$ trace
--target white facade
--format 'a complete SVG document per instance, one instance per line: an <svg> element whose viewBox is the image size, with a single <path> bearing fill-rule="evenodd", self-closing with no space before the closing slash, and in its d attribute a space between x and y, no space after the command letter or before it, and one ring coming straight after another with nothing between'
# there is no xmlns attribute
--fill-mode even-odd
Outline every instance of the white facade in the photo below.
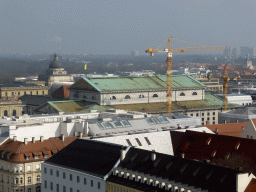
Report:
<svg viewBox="0 0 256 192"><path fill-rule="evenodd" d="M253 119L249 120L249 121L245 127L240 137L245 138L247 138L256 139L256 128L254 122L255 119L251 120Z"/></svg>
<svg viewBox="0 0 256 192"><path fill-rule="evenodd" d="M228 94L227 98L229 103L231 103L245 106L248 105L252 105L253 101L251 96L250 95L238 94ZM217 94L217 96L222 97L224 96L221 94Z"/></svg>
<svg viewBox="0 0 256 192"><path fill-rule="evenodd" d="M41 192L57 191L62 192L72 192L70 191L77 192L105 192L106 190L106 183L103 178L97 177L84 172L57 166L47 163L43 163L42 166L42 181Z"/></svg>

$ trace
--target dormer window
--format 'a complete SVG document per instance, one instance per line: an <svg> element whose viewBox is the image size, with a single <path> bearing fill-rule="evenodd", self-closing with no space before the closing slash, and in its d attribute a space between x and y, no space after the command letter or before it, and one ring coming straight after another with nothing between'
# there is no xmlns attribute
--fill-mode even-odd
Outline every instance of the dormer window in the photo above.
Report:
<svg viewBox="0 0 256 192"><path fill-rule="evenodd" d="M44 158L48 158L48 154L44 154Z"/></svg>
<svg viewBox="0 0 256 192"><path fill-rule="evenodd" d="M26 156L25 158L26 160L30 160L30 156Z"/></svg>
<svg viewBox="0 0 256 192"><path fill-rule="evenodd" d="M35 159L39 159L41 157L39 155L35 155L34 158Z"/></svg>
<svg viewBox="0 0 256 192"><path fill-rule="evenodd" d="M211 141L211 138L208 138L206 142L206 145L209 145Z"/></svg>
<svg viewBox="0 0 256 192"><path fill-rule="evenodd" d="M180 96L185 96L185 93L181 92L183 93L180 93Z"/></svg>
<svg viewBox="0 0 256 192"><path fill-rule="evenodd" d="M197 95L197 92L193 92L192 95Z"/></svg>
<svg viewBox="0 0 256 192"><path fill-rule="evenodd" d="M217 150L214 150L212 153L212 157L216 157L215 156L217 152Z"/></svg>
<svg viewBox="0 0 256 192"><path fill-rule="evenodd" d="M236 150L238 150L240 146L240 144L242 143L238 142L235 147Z"/></svg>

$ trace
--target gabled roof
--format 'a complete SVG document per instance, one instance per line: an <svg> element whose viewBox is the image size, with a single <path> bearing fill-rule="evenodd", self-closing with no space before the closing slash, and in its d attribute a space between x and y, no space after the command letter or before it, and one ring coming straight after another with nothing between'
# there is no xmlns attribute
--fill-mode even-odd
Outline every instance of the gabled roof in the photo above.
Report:
<svg viewBox="0 0 256 192"><path fill-rule="evenodd" d="M21 100L24 104L28 105L39 106L46 104L49 101L60 101L60 99L52 98L48 96L32 95L24 95L20 97L19 96L19 100Z"/></svg>
<svg viewBox="0 0 256 192"><path fill-rule="evenodd" d="M166 79L167 79L166 75L158 75L160 76L126 77L119 77L103 78L105 77L97 78L88 78L84 77L77 82L72 85L69 89L84 89L89 86L85 86L85 84L89 84L91 86L90 89L94 88L96 90L100 92L111 91L120 91L143 90L151 90L151 89L155 90L160 89L158 90L163 90L167 89ZM205 88L206 86L194 78L188 75L173 75L172 78L172 89L193 88Z"/></svg>
<svg viewBox="0 0 256 192"><path fill-rule="evenodd" d="M253 178L250 182L248 186L247 187L244 192L255 192L256 190L256 179Z"/></svg>
<svg viewBox="0 0 256 192"><path fill-rule="evenodd" d="M245 107L247 108L243 108L234 110L227 112L227 114L234 114L247 116L252 115L256 115L256 107Z"/></svg>
<svg viewBox="0 0 256 192"><path fill-rule="evenodd" d="M231 136L240 137L243 131L243 128L246 127L247 123L229 123L227 124L220 124L208 125L204 125L204 127L206 127L210 129L211 131L215 132L217 127L218 130L218 134L220 135L224 135Z"/></svg>
<svg viewBox="0 0 256 192"><path fill-rule="evenodd" d="M76 136L72 136L74 137L66 137L64 143L59 137L47 139L43 142L39 141L35 141L35 143L31 142L30 140L26 146L24 142L16 141L11 140L13 139L9 139L0 146L0 157L3 153L4 157L0 159L3 159L12 162L24 162L37 161L41 161L46 159L48 158L44 158L43 153L46 152L48 153L48 157L50 157L55 153L72 142L73 141L79 137ZM26 160L24 156L29 156L31 160ZM39 159L35 159L34 156L36 155L40 155Z"/></svg>
<svg viewBox="0 0 256 192"><path fill-rule="evenodd" d="M256 172L256 140L222 135L217 135L198 132L191 131L187 131L181 140L180 145L174 154L179 155L183 153L185 154L185 158L192 159L196 159L202 161L210 160L210 162L223 166L228 166L228 167L237 169L237 168L241 167L243 171L249 172L251 171L255 176Z"/></svg>
<svg viewBox="0 0 256 192"><path fill-rule="evenodd" d="M153 152L131 147L127 152L124 160L120 162L117 168L121 168L125 170L133 171L137 173L142 173L146 175L151 175L148 177L155 177L169 180L176 183L182 183L182 185L194 186L203 190L223 192L225 191L236 192L236 178L237 174L245 173L241 171L228 168L205 163L184 158L158 153L155 152L156 158L153 162L151 159L151 153Z"/></svg>
<svg viewBox="0 0 256 192"><path fill-rule="evenodd" d="M122 148L127 148L120 145L107 143L94 140L81 139L77 139L69 145L44 162L76 170L82 171L95 176L102 178L109 173L120 158L120 152Z"/></svg>

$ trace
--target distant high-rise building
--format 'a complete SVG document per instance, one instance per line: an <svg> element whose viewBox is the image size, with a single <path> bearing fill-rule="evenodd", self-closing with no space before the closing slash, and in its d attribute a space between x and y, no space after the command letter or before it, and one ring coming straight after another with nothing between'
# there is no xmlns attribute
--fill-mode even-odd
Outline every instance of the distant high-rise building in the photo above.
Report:
<svg viewBox="0 0 256 192"><path fill-rule="evenodd" d="M254 57L254 47L241 47L240 52L240 56L242 57L246 57L246 56L248 53L250 58L253 57Z"/></svg>
<svg viewBox="0 0 256 192"><path fill-rule="evenodd" d="M131 51L131 55L134 56L138 56L139 52L137 51Z"/></svg>
<svg viewBox="0 0 256 192"><path fill-rule="evenodd" d="M234 57L232 58L236 57L237 52L236 54L236 48L234 46L231 50L231 57Z"/></svg>

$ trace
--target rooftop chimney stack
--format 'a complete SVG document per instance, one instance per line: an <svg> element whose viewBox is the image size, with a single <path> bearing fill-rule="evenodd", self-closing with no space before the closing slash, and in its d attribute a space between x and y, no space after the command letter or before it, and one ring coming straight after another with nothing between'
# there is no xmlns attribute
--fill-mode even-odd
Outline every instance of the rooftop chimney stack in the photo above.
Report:
<svg viewBox="0 0 256 192"><path fill-rule="evenodd" d="M13 139L14 142L17 141L17 136L14 136Z"/></svg>
<svg viewBox="0 0 256 192"><path fill-rule="evenodd" d="M40 141L43 142L44 142L44 136L40 136Z"/></svg>
<svg viewBox="0 0 256 192"><path fill-rule="evenodd" d="M219 132L218 133L218 128L216 128L215 133L218 134Z"/></svg>
<svg viewBox="0 0 256 192"><path fill-rule="evenodd" d="M83 137L83 133L81 132L79 132L79 138L82 138Z"/></svg>
<svg viewBox="0 0 256 192"><path fill-rule="evenodd" d="M32 137L32 142L35 143L35 137Z"/></svg>
<svg viewBox="0 0 256 192"><path fill-rule="evenodd" d="M152 150L151 156L151 160L154 161L156 160L156 155L155 150Z"/></svg>
<svg viewBox="0 0 256 192"><path fill-rule="evenodd" d="M78 132L74 132L74 136L78 136Z"/></svg>
<svg viewBox="0 0 256 192"><path fill-rule="evenodd" d="M185 158L185 153L182 153L181 156L183 158Z"/></svg>
<svg viewBox="0 0 256 192"><path fill-rule="evenodd" d="M28 143L28 138L24 138L24 145L27 145Z"/></svg>
<svg viewBox="0 0 256 192"><path fill-rule="evenodd" d="M65 138L64 134L61 134L61 139L63 143L65 139Z"/></svg>

